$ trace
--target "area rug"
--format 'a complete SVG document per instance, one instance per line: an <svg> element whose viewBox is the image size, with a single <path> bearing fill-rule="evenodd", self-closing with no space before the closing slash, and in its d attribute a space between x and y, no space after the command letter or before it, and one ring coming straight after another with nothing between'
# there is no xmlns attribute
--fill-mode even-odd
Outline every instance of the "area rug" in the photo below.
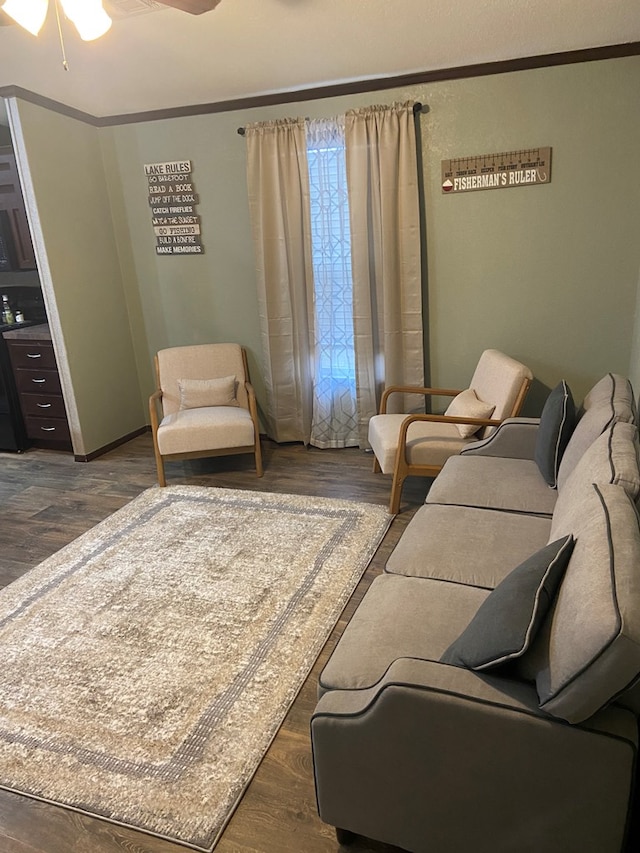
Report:
<svg viewBox="0 0 640 853"><path fill-rule="evenodd" d="M356 502L221 489L185 486L151 489L0 592L0 787L83 812L204 851L212 850L392 519L384 508Z"/></svg>

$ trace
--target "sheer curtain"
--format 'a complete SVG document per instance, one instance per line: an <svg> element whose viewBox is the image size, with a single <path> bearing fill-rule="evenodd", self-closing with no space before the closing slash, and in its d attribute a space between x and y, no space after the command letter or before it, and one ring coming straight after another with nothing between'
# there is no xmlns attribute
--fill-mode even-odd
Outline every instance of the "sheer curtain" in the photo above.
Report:
<svg viewBox="0 0 640 853"><path fill-rule="evenodd" d="M312 245L314 284L314 342L313 361L314 369L312 422L310 444L321 448L355 446L359 445L356 396L350 227L346 176L344 118L308 121L306 126L308 166L310 189Z"/></svg>
<svg viewBox="0 0 640 853"><path fill-rule="evenodd" d="M311 431L312 385L311 337L313 326L313 282L309 190L304 119L251 124L246 127L248 192L256 262L258 299L264 360L263 370L267 393L266 424L269 435L277 441L301 441L308 443Z"/></svg>
<svg viewBox="0 0 640 853"><path fill-rule="evenodd" d="M360 443L366 446L369 418L377 412L381 390L385 384L424 385L424 376L419 201L415 122L412 102L348 111L345 120L346 155L351 225L355 342ZM408 411L423 407L424 398L412 396L392 395L390 411Z"/></svg>

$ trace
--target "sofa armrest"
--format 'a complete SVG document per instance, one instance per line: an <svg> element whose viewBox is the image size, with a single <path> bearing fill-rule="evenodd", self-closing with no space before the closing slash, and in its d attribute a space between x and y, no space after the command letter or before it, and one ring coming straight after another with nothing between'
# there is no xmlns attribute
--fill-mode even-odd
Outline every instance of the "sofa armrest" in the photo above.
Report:
<svg viewBox="0 0 640 853"><path fill-rule="evenodd" d="M311 724L318 809L324 822L410 850L472 850L476 853L525 849L561 853L594 850L613 853L622 847L631 792L637 741L636 719L632 713L615 707L602 712L584 725L570 726L539 711L535 690L526 684L429 661L404 659L396 660L375 687L360 691L335 691L325 694L318 704Z"/></svg>
<svg viewBox="0 0 640 853"><path fill-rule="evenodd" d="M494 456L506 458L533 459L540 418L527 418L519 417L505 419L495 431L485 439L474 442L461 450L461 455L471 455Z"/></svg>

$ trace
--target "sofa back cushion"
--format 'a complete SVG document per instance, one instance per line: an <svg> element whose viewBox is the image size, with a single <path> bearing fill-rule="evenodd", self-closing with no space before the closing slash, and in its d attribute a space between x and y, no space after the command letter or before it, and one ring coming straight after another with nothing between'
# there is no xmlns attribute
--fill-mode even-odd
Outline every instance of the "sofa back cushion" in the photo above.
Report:
<svg viewBox="0 0 640 853"><path fill-rule="evenodd" d="M535 678L541 708L549 714L572 723L581 722L612 701L634 683L640 673L640 530L638 514L635 505L621 486L593 484L582 506L583 522L556 599L531 650L523 661Z"/></svg>
<svg viewBox="0 0 640 853"><path fill-rule="evenodd" d="M583 502L591 498L591 483L604 484L616 484L623 487L632 500L636 500L640 494L640 467L638 457L639 446L637 428L629 423L617 422L612 424L590 445L576 465L560 491L553 511L550 541L570 533L577 537L584 527Z"/></svg>
<svg viewBox="0 0 640 853"><path fill-rule="evenodd" d="M564 452L559 467L557 481L559 492L563 487L568 477L588 447L608 426L617 421L636 423L637 415L632 386L628 379L616 374L607 374L587 394L583 403L583 410Z"/></svg>

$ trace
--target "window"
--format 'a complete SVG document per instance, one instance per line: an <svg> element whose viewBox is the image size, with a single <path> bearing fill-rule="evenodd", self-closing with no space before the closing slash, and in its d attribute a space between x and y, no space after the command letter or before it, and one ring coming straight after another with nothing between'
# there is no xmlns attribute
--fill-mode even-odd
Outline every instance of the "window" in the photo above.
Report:
<svg viewBox="0 0 640 853"><path fill-rule="evenodd" d="M344 125L340 120L307 121L307 156L310 191L312 255L314 279L315 342L314 363L314 401L311 444L321 447L357 446L358 442L356 408L356 394L350 225L346 173Z"/></svg>

